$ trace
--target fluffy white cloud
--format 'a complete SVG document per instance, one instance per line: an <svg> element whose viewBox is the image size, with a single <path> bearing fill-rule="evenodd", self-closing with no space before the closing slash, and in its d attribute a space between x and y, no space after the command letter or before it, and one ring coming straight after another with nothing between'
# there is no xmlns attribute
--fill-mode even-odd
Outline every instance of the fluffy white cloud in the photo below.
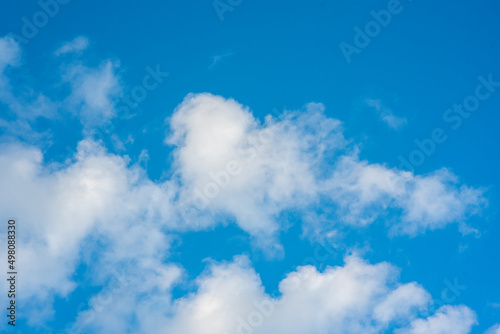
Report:
<svg viewBox="0 0 500 334"><path fill-rule="evenodd" d="M366 225L385 215L388 210L398 211L400 219L393 220L393 232L413 235L429 230L441 228L452 222L464 223L469 216L478 212L486 203L482 190L459 185L456 177L445 168L425 176L421 176L361 160L357 156L356 149L343 138L340 121L325 117L322 104L309 104L303 113L292 112L286 113L281 120L267 117L264 124L260 124L246 108L234 101L208 94L188 95L176 110L170 121L172 131L166 141L177 146L175 153L177 170L183 181L184 193L187 197L192 196L191 201L211 210L226 212L234 216L240 227L261 240L271 240L264 244L274 243L273 237L279 229L276 217L286 209L307 211L311 203L323 202L337 208L331 218L332 222L351 225Z"/></svg>
<svg viewBox="0 0 500 334"><path fill-rule="evenodd" d="M475 313L465 306L462 305L456 306L445 305L438 309L434 315L426 319L418 319L412 322L410 328L400 331L396 333L421 334L449 334L447 333L465 334L470 333L472 326L477 324Z"/></svg>
<svg viewBox="0 0 500 334"><path fill-rule="evenodd" d="M206 272L196 279L197 290L185 297L171 301L168 290L154 294L153 300L140 298L141 290L118 294L117 307L106 308L97 316L109 319L120 328L131 318L135 319L133 327L127 329L136 333L233 334L309 333L313 334L340 333L380 333L399 328L398 333L455 333L468 333L475 322L475 314L465 306L444 306L429 318L419 318L419 314L430 305L430 295L415 282L403 284L398 282L398 269L387 263L369 264L355 256L348 257L344 266L328 267L321 273L311 266L300 267L286 276L279 284L279 292L275 297L266 293L259 276L251 267L247 257L237 256L232 263L212 263ZM90 333L107 333L112 326L105 321L91 321L83 328Z"/></svg>
<svg viewBox="0 0 500 334"><path fill-rule="evenodd" d="M208 94L189 95L176 110L170 121L172 132L166 142L177 145L175 166L183 182L184 194L199 206L228 213L235 217L238 225L243 229L259 239L260 245L269 246L276 245L274 238L279 228L276 218L283 210L292 207L304 207L314 199L317 191L317 182L315 175L327 148L333 150L344 145L339 121L323 118L321 105L309 105L307 113L302 115L292 114L286 115L284 120L278 121L268 117L262 126L248 110L233 100L228 100Z"/></svg>
<svg viewBox="0 0 500 334"><path fill-rule="evenodd" d="M126 159L109 154L98 144L90 140L83 140L80 144L74 160L63 166L53 165L44 165L42 153L37 149L19 144L5 145L0 148L0 173L4 190L0 195L0 216L9 217L14 213L19 226L18 243L23 255L17 260L23 273L23 294L19 297L31 306L43 305L42 312L49 312L48 304L54 295L67 296L76 286L73 275L79 263L84 259L91 264L95 262L97 252L101 270L93 276L97 283L103 283L101 277L123 262L141 258L144 263L136 263L137 268L160 268L170 243L165 234L161 230L163 222L168 221L171 200L169 194L168 185L157 185L148 180L141 169L129 166ZM31 317L31 321L51 315L46 313Z"/></svg>

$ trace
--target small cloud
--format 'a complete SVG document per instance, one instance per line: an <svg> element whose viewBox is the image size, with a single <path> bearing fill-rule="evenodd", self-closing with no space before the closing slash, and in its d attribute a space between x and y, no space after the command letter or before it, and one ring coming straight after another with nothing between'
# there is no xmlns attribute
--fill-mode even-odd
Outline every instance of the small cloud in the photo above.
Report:
<svg viewBox="0 0 500 334"><path fill-rule="evenodd" d="M124 151L126 150L125 146L123 142L119 137L118 135L114 134L112 134L111 139L113 146L116 151Z"/></svg>
<svg viewBox="0 0 500 334"><path fill-rule="evenodd" d="M150 158L147 149L143 149L138 157L138 161L139 165L143 166L143 168L147 170L148 166L148 163Z"/></svg>
<svg viewBox="0 0 500 334"><path fill-rule="evenodd" d="M79 36L72 40L72 41L64 43L62 46L55 51L55 55L57 56L70 53L78 53L84 50L89 46L89 42L87 38L82 36Z"/></svg>
<svg viewBox="0 0 500 334"><path fill-rule="evenodd" d="M371 99L367 99L364 101L367 106L374 108L379 114L379 118L383 121L390 127L396 130L399 130L407 124L407 119L405 118L394 115L391 109L387 108L382 102L381 100Z"/></svg>
<svg viewBox="0 0 500 334"><path fill-rule="evenodd" d="M0 75L4 71L7 66L14 66L18 65L20 60L21 50L19 46L15 41L15 40L7 36L0 38Z"/></svg>
<svg viewBox="0 0 500 334"><path fill-rule="evenodd" d="M147 149L143 149L140 153L140 154L138 158L139 163L144 163L145 166L147 166L147 162L149 161L149 156L148 151Z"/></svg>
<svg viewBox="0 0 500 334"><path fill-rule="evenodd" d="M103 125L112 118L116 117L115 104L116 99L122 95L122 88L119 77L116 73L119 64L110 60L107 60L98 67L87 67L80 64L75 64L68 67L64 75L63 80L71 84L72 92L68 99L69 107L77 111L82 123L87 129Z"/></svg>
<svg viewBox="0 0 500 334"><path fill-rule="evenodd" d="M130 134L129 134L125 143L126 144L130 144L128 143L133 144L134 142L134 137Z"/></svg>
<svg viewBox="0 0 500 334"><path fill-rule="evenodd" d="M231 57L232 56L236 54L232 52L227 52L225 53L213 56L212 58L212 62L210 66L209 65L209 69L211 69L217 65L223 58Z"/></svg>
<svg viewBox="0 0 500 334"><path fill-rule="evenodd" d="M395 116L392 114L388 114L384 115L381 115L382 120L388 124L391 128L398 130L402 128L403 126L407 124L407 120L404 118L399 117Z"/></svg>

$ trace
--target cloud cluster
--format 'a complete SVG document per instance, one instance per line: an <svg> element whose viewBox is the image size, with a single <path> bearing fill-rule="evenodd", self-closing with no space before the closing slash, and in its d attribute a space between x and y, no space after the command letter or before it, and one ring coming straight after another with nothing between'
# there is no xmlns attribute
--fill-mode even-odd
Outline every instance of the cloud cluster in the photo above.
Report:
<svg viewBox="0 0 500 334"><path fill-rule="evenodd" d="M245 107L234 100L208 94L189 94L168 119L169 129L164 143L173 146L173 164L164 168L172 173L165 180L153 182L142 167L127 157L108 152L103 142L96 139L92 130L112 120L116 114L115 103L122 90L115 62L107 60L95 68L76 62L63 67L63 79L71 92L58 102L52 102L42 94L35 94L37 103L22 100L11 91L5 69L18 63L21 51L12 39L0 39L1 100L16 118L12 121L0 119L0 125L33 119L56 109L53 104L73 110L82 123L82 136L74 156L63 163L48 163L38 145L15 140L0 141L0 181L4 190L0 195L0 217L15 217L19 224L19 265L23 270L23 292L20 297L33 325L40 325L54 314L50 306L56 296L67 297L80 286L94 285L108 288L93 298L70 326L91 332L178 333L327 333L335 329L343 333L374 333L393 328L410 333L468 332L476 320L473 312L464 306L445 306L429 317L421 318L430 301L430 295L417 283L398 283L396 269L387 263L371 265L356 257L348 257L343 267L328 268L322 272L313 267L299 267L280 282L278 295L267 295L258 275L245 257L236 257L233 262L214 264L196 280L197 291L183 298L172 299L172 289L183 279L183 268L168 261L172 232L201 230L223 223L234 223L250 235L256 246L272 256L284 254L279 235L288 228L281 216L289 212L305 217L319 208L327 210L325 224L310 225L306 218L303 224L317 235L325 235L345 226L361 228L382 218L386 219L393 233L414 235L456 223L467 232L466 218L480 212L486 203L482 190L460 184L457 177L445 169L421 176L361 160L356 146L344 138L341 121L325 116L324 106L318 103L307 104L302 111L288 111L279 117L268 116L261 122ZM61 52L79 51L83 44L74 42ZM83 266L86 274L75 276L76 271ZM27 125L25 132L34 131Z"/></svg>

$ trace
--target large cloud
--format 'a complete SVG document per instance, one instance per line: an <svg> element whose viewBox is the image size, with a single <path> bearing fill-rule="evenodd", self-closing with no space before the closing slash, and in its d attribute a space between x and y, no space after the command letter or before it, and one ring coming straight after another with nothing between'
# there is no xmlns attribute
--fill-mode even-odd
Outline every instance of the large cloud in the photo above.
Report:
<svg viewBox="0 0 500 334"><path fill-rule="evenodd" d="M276 218L282 211L292 207L306 208L317 195L317 180L316 175L322 162L326 149L331 153L345 144L340 131L340 122L322 116L322 105L309 105L305 115L289 114L281 121L268 117L265 124L261 125L248 110L233 100L229 100L208 94L189 95L176 110L170 121L172 132L167 141L177 146L175 153L176 163L175 167L182 179L185 194L192 197L192 202L201 207L231 214L241 228L257 238L263 247L276 245L274 238L279 228Z"/></svg>
<svg viewBox="0 0 500 334"><path fill-rule="evenodd" d="M0 147L0 173L4 189L9 189L0 194L0 214L4 217L15 216L19 226L18 242L23 255L17 260L22 270L23 299L32 306L42 305L45 312L51 311L45 303L50 303L52 295L67 296L76 286L73 275L83 256L93 263L97 252L102 271L95 272L96 283L100 283L99 272L108 273L125 260L143 259L145 267L150 267L152 262L160 264L169 246L168 238L161 230L161 222L168 221L169 203L168 190L147 180L139 169L133 167L129 168L125 159L107 154L101 146L90 140L81 141L74 161L65 166L44 166L41 152L37 149L19 144Z"/></svg>
<svg viewBox="0 0 500 334"><path fill-rule="evenodd" d="M233 100L207 94L188 95L185 100L176 110L170 121L172 131L166 141L177 146L175 153L177 171L181 175L185 194L192 191L192 201L208 209L226 212L234 216L240 227L261 240L272 239L279 229L277 218L282 211L292 209L304 212L319 202L336 208L329 219L335 224L365 225L385 215L388 210L397 211L400 219L392 219L392 232L414 235L429 230L441 228L450 223L457 222L463 225L468 216L477 213L485 204L482 190L459 185L457 178L446 168L424 176L360 160L357 155L357 149L343 138L340 121L324 116L322 104L308 104L303 113L295 112L285 113L281 119L267 117L264 124L260 124L247 109Z"/></svg>

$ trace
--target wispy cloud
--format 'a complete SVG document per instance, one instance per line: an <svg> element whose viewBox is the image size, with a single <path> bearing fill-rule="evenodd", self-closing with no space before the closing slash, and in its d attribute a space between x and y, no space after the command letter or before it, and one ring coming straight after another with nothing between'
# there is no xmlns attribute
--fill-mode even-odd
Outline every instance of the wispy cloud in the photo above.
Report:
<svg viewBox="0 0 500 334"><path fill-rule="evenodd" d="M407 123L407 119L403 117L396 116L391 109L385 106L381 100L373 99L367 99L364 101L367 106L374 108L377 112L380 119L384 122L391 128L398 130L402 129Z"/></svg>
<svg viewBox="0 0 500 334"><path fill-rule="evenodd" d="M219 54L212 56L212 61L208 68L211 69L212 69L219 63L224 59L227 58L234 56L236 54L233 52L224 52L226 53Z"/></svg>
<svg viewBox="0 0 500 334"><path fill-rule="evenodd" d="M89 41L86 37L80 36L78 37L77 37L71 41L65 43L53 53L57 56L62 55L70 53L79 53L86 49L89 45Z"/></svg>
<svg viewBox="0 0 500 334"><path fill-rule="evenodd" d="M123 94L123 88L120 83L120 77L115 73L119 63L109 60L105 60L98 68L90 67L77 63L72 63L66 68L63 76L63 80L71 85L71 94L66 101L71 109L79 116L82 123L87 129L104 124L111 119L116 116L115 101Z"/></svg>

